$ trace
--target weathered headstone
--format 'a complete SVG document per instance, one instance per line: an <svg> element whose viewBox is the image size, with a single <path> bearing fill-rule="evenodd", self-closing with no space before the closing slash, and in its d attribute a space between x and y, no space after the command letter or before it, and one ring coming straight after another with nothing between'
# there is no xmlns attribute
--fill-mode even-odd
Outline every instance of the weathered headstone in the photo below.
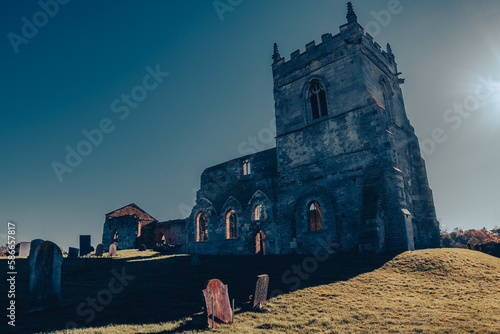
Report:
<svg viewBox="0 0 500 334"><path fill-rule="evenodd" d="M61 269L63 258L60 248L55 243L48 241L44 241L37 246L29 261L30 271L29 298L36 306L60 301L61 295Z"/></svg>
<svg viewBox="0 0 500 334"><path fill-rule="evenodd" d="M141 244L139 248L139 251L143 252L141 251L146 251L147 248L146 247L144 244Z"/></svg>
<svg viewBox="0 0 500 334"><path fill-rule="evenodd" d="M207 327L212 329L215 325L232 322L233 317L233 311L230 304L227 285L224 285L219 279L213 279L208 282L205 290L202 290L202 297L204 305L204 320Z"/></svg>
<svg viewBox="0 0 500 334"><path fill-rule="evenodd" d="M85 256L91 253L91 236L89 235L80 235L80 257Z"/></svg>
<svg viewBox="0 0 500 334"><path fill-rule="evenodd" d="M102 244L98 244L96 247L95 255L100 257L101 256L103 255L104 249L104 245Z"/></svg>
<svg viewBox="0 0 500 334"><path fill-rule="evenodd" d="M78 258L78 254L79 250L78 248L69 247L68 254L68 258L70 259L74 259Z"/></svg>
<svg viewBox="0 0 500 334"><path fill-rule="evenodd" d="M112 257L117 255L117 243L115 242L113 243L109 246L109 251L108 256Z"/></svg>
<svg viewBox="0 0 500 334"><path fill-rule="evenodd" d="M262 309L266 303L267 301L267 297L269 282L269 276L266 274L262 275L258 275L255 290L252 301L252 307L255 309Z"/></svg>
<svg viewBox="0 0 500 334"><path fill-rule="evenodd" d="M195 253L196 254L191 254L191 266L195 267L196 266L200 266L201 264L201 260L199 256L199 254Z"/></svg>
<svg viewBox="0 0 500 334"><path fill-rule="evenodd" d="M44 241L45 240L39 239L35 239L30 242L30 248L29 257L31 257L34 252L36 248L40 243Z"/></svg>
<svg viewBox="0 0 500 334"><path fill-rule="evenodd" d="M19 257L25 257L25 258L29 256L30 252L30 242L22 242L20 243L19 252Z"/></svg>

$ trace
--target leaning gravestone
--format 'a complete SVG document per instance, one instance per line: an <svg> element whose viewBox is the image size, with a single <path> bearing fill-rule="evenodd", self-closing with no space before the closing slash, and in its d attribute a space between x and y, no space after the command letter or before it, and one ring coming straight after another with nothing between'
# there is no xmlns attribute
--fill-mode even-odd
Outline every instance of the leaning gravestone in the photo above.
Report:
<svg viewBox="0 0 500 334"><path fill-rule="evenodd" d="M30 250L30 242L22 242L20 243L19 252L19 257L23 257L25 258L29 256Z"/></svg>
<svg viewBox="0 0 500 334"><path fill-rule="evenodd" d="M202 290L202 296L204 307L204 324L210 328L214 328L215 325L232 322L233 316L233 311L230 304L227 285L224 285L219 279L213 279L208 282L205 290Z"/></svg>
<svg viewBox="0 0 500 334"><path fill-rule="evenodd" d="M104 249L104 245L102 244L98 244L96 247L95 255L101 257L103 255Z"/></svg>
<svg viewBox="0 0 500 334"><path fill-rule="evenodd" d="M255 309L263 309L263 308L267 301L267 297L269 282L269 276L266 274L262 275L258 275L255 290L252 301L252 307Z"/></svg>
<svg viewBox="0 0 500 334"><path fill-rule="evenodd" d="M109 247L109 251L108 256L111 257L112 257L117 255L117 243L116 242L112 243Z"/></svg>
<svg viewBox="0 0 500 334"><path fill-rule="evenodd" d="M68 254L68 258L70 259L74 259L78 258L78 254L79 250L78 248L69 247Z"/></svg>
<svg viewBox="0 0 500 334"><path fill-rule="evenodd" d="M29 299L36 305L41 305L60 301L61 295L61 269L63 258L61 250L55 243L48 241L44 241L38 245L29 260L30 272Z"/></svg>
<svg viewBox="0 0 500 334"><path fill-rule="evenodd" d="M141 251L146 251L147 247L143 244L141 244L139 248L139 251L143 252Z"/></svg>
<svg viewBox="0 0 500 334"><path fill-rule="evenodd" d="M34 252L36 248L40 243L44 241L45 240L39 239L33 239L30 244L30 248L29 257L31 257Z"/></svg>
<svg viewBox="0 0 500 334"><path fill-rule="evenodd" d="M89 235L80 235L80 256L82 257L87 255L91 253L91 236Z"/></svg>

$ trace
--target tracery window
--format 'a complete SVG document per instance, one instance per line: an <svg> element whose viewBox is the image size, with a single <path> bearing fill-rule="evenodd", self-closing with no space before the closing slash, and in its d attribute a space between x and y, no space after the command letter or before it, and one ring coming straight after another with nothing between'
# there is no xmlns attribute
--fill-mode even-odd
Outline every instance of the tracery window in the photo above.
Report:
<svg viewBox="0 0 500 334"><path fill-rule="evenodd" d="M260 220L264 220L265 218L265 209L263 205L261 204L256 205L253 212L253 220L257 221Z"/></svg>
<svg viewBox="0 0 500 334"><path fill-rule="evenodd" d="M226 217L226 239L232 239L236 238L236 214L234 210L231 210L227 212Z"/></svg>
<svg viewBox="0 0 500 334"><path fill-rule="evenodd" d="M249 175L251 172L251 168L250 161L248 160L244 160L243 163L243 175Z"/></svg>
<svg viewBox="0 0 500 334"><path fill-rule="evenodd" d="M319 80L315 79L310 82L309 89L309 99L311 107L312 119L314 120L327 115L328 114L327 109L326 90L323 84Z"/></svg>

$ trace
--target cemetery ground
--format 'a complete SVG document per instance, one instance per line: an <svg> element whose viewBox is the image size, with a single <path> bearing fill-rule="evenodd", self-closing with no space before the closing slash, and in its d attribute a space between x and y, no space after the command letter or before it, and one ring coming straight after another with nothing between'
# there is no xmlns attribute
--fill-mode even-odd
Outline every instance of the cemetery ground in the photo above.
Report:
<svg viewBox="0 0 500 334"><path fill-rule="evenodd" d="M109 270L62 272L62 306L41 311L21 313L27 306L28 268L27 259L17 259L16 333L191 333L204 331L191 326L191 315L201 310L201 291L208 279L217 278L229 286L229 297L236 300L234 323L218 326L212 331L219 333L500 333L500 259L476 251L461 249L432 249L404 253L394 256L371 255L359 256L331 256L323 262L317 261L317 268L313 268L310 258L302 256L227 257L202 256L200 267L191 267L189 255L164 256L152 251L121 250L113 261L113 269L127 277L122 291L118 292L120 285L115 279L114 293L105 293L110 290L109 282L115 275ZM240 310L241 305L255 289L255 276L266 273L270 276L269 293L279 289L284 293L267 302L273 313L259 313ZM105 298L112 297L103 304L94 305L98 311L88 305L88 299L100 295ZM64 331L67 322L75 322L81 329ZM301 268L300 275L292 273L295 265ZM2 280L1 289L6 292L6 282Z"/></svg>

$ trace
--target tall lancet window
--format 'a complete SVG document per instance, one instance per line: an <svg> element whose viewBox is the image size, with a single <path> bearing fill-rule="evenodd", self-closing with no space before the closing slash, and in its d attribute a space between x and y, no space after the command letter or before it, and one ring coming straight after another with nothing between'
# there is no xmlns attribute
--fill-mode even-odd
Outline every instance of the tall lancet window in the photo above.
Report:
<svg viewBox="0 0 500 334"><path fill-rule="evenodd" d="M390 122L394 122L393 118L392 107L392 91L388 82L386 78L383 78L381 81L384 104L384 107L387 115Z"/></svg>
<svg viewBox="0 0 500 334"><path fill-rule="evenodd" d="M317 231L322 229L321 216L321 212L319 203L316 201L312 201L309 205L309 231Z"/></svg>
<svg viewBox="0 0 500 334"><path fill-rule="evenodd" d="M230 210L226 215L226 239L232 239L236 238L236 214L234 210Z"/></svg>
<svg viewBox="0 0 500 334"><path fill-rule="evenodd" d="M314 120L327 115L328 114L327 109L326 90L323 84L319 80L315 79L310 82L309 93L309 98L311 105L312 119Z"/></svg>

